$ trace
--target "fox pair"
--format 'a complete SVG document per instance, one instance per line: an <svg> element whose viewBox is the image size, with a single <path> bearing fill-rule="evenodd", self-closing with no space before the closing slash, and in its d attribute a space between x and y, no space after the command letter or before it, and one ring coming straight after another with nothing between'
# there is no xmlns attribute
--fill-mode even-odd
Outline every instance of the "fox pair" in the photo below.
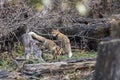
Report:
<svg viewBox="0 0 120 80"><path fill-rule="evenodd" d="M43 43L43 46L51 51L51 53L55 54L54 55L54 58L56 58L56 56L61 54L62 52L61 47L60 47L52 40L46 38L39 35L34 32L29 32L28 34L39 41ZM57 30L53 30L52 33L53 36L56 37L57 37L57 39L61 41L62 49L63 47L63 52L68 54L68 57L71 58L72 57L72 53L71 48L70 41L68 37L60 32L60 31Z"/></svg>

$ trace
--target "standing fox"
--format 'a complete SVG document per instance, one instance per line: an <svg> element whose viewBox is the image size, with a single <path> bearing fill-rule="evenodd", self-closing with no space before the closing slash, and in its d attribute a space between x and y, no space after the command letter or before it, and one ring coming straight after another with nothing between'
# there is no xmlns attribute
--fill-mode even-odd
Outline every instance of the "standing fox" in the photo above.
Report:
<svg viewBox="0 0 120 80"><path fill-rule="evenodd" d="M57 44L53 41L49 39L46 39L46 38L39 35L33 32L31 32L27 33L33 37L33 38L37 39L37 40L42 42L44 47L50 50L52 54L53 53L54 54L54 58L56 58L56 54L57 55L61 54L61 51L59 46L57 46Z"/></svg>
<svg viewBox="0 0 120 80"><path fill-rule="evenodd" d="M63 49L65 52L66 53L67 53L69 58L73 57L72 56L72 53L71 48L70 41L68 37L60 32L61 31L55 30L53 30L52 33L53 36L56 37L57 37L57 39L61 41L61 46L62 44Z"/></svg>

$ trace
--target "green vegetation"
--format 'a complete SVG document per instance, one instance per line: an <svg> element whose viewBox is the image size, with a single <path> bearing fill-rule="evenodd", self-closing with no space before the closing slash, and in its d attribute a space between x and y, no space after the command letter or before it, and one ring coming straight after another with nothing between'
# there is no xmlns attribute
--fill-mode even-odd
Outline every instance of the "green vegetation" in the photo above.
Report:
<svg viewBox="0 0 120 80"><path fill-rule="evenodd" d="M97 52L96 51L84 52L86 51L82 51L80 52L73 52L73 57L72 58L73 60L77 60L87 58L96 58L97 56ZM54 61L61 61L68 60L68 55L59 55L58 54L57 59L53 60L53 56L52 55L48 53L44 53L43 55L43 59L44 57L45 61L49 62Z"/></svg>
<svg viewBox="0 0 120 80"><path fill-rule="evenodd" d="M97 56L97 52L93 51L87 52L82 51L80 52L73 52L73 56L72 59L77 59L75 60L86 58L96 58ZM59 61L62 60L67 60L68 59L67 55L62 55L58 56L57 60Z"/></svg>
<svg viewBox="0 0 120 80"><path fill-rule="evenodd" d="M32 6L34 6L36 10L41 11L44 5L49 5L51 2L51 0L30 0L30 3L28 3Z"/></svg>
<svg viewBox="0 0 120 80"><path fill-rule="evenodd" d="M82 51L80 52L73 52L73 55L72 60L76 60L88 58L96 58L97 56L97 52L93 51L87 52ZM43 59L47 62L57 61L61 61L68 60L68 56L66 55L59 55L58 54L57 59L53 59L53 56L49 53L43 53ZM42 62L40 61L36 59L37 60L26 60L26 63L30 64L28 63L35 63L33 64L40 63Z"/></svg>
<svg viewBox="0 0 120 80"><path fill-rule="evenodd" d="M96 58L97 56L97 52L93 51L88 52L82 51L80 52L73 52L73 55L72 60L77 60L87 58ZM11 59L9 55L8 56L6 52L6 57L2 58L4 59L1 58L0 67L0 69L5 69L14 70L16 67L16 63L15 65L12 59ZM68 60L68 56L66 55L59 55L58 54L57 59L54 60L52 55L49 53L43 53L43 59L47 62L57 61L61 61ZM20 50L20 51L17 52L17 51L12 52L14 53L14 55L13 53L14 57L23 57L24 53L22 46ZM26 60L25 63L28 64L35 64L40 63L42 62L36 59L35 60L33 59L29 59L31 60Z"/></svg>
<svg viewBox="0 0 120 80"><path fill-rule="evenodd" d="M2 68L6 69L7 67L7 61L3 60L0 62L0 65L1 63L0 70Z"/></svg>
<svg viewBox="0 0 120 80"><path fill-rule="evenodd" d="M37 4L38 3L42 5L42 1L40 0L30 0L30 4L33 5Z"/></svg>
<svg viewBox="0 0 120 80"><path fill-rule="evenodd" d="M11 71L15 70L16 67L12 60L7 61L9 60L2 60L0 63L0 69L5 69Z"/></svg>

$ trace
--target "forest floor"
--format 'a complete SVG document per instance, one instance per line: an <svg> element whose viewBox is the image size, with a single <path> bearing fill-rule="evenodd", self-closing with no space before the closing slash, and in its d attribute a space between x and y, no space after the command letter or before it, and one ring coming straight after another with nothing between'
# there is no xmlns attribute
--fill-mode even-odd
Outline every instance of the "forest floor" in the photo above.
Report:
<svg viewBox="0 0 120 80"><path fill-rule="evenodd" d="M92 68L90 68L82 70L78 70L74 72L70 72L66 73L67 72L59 73L58 73L54 75L54 73L52 73L42 76L44 75L40 76L36 76L23 74L22 72L18 72L16 69L16 67L12 61L10 63L10 59L6 59L6 61L4 60L3 59L0 63L0 80L28 80L26 79L31 80L91 80L93 79L94 69ZM71 60L90 59L98 57L97 56L97 52L93 51L87 52L82 51L78 52L73 52L73 56ZM69 60L68 59L67 55L61 55L59 56L58 56L57 60L53 60L53 62L65 61ZM51 55L46 54L45 53L44 58L48 63L51 62L52 62L52 57L50 57ZM35 61L34 60L33 65L35 62L35 64L39 62Z"/></svg>

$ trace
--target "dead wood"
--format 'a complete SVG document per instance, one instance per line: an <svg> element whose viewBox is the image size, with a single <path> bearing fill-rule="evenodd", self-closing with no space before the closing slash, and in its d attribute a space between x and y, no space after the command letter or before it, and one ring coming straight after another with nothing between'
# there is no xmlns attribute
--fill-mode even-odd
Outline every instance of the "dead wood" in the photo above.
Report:
<svg viewBox="0 0 120 80"><path fill-rule="evenodd" d="M74 7L73 4L75 3L72 1L66 1L68 2L67 4L69 5L68 8L64 9L60 6L64 1L65 0L57 1L59 0L54 0L52 4L52 7L46 8L44 8L39 12L32 8L27 4L26 0L21 0L21 2L13 5L9 3L5 3L3 8L1 12L0 13L0 42L11 40L12 41L14 41L14 39L17 39L17 41L22 41L17 37L21 37L22 33L22 31L20 30L16 32L17 29L22 26L27 26L27 31L33 31L45 37L53 39L54 38L50 35L52 29L58 29L65 34L68 35L71 41L72 46L75 46L81 48L79 49L83 49L86 48L90 50L92 49L96 50L97 46L97 45L100 41L102 39L109 36L109 29L110 27L108 23L106 22L110 19L107 18L95 19L89 17L85 18L80 17L79 13L78 12ZM89 2L88 2L93 11L90 13L92 13L91 17L93 17L95 13L96 17L95 18L100 16L101 14L104 18L104 13L105 11L103 7L98 7L96 7L101 5L102 6L101 4L101 0L98 1L96 0L93 1L89 0ZM118 2L119 3L118 1L114 1L114 2ZM9 34L10 36L10 37L8 36ZM6 38L1 38L4 37ZM97 8L97 10L95 9ZM103 11L101 11L102 9ZM102 14L100 13L102 12ZM23 33L25 33L24 31ZM5 43L7 42L3 42Z"/></svg>
<svg viewBox="0 0 120 80"><path fill-rule="evenodd" d="M96 62L97 61L92 60L94 61L87 61L79 62L77 61L72 63L68 62L61 62L47 63L33 64L25 64L23 69L23 73L29 75L40 76L48 74L53 74L54 75L60 73L73 72L79 70L93 69Z"/></svg>
<svg viewBox="0 0 120 80"><path fill-rule="evenodd" d="M119 80L120 78L120 61L119 57L120 59L120 53L119 55L120 49L120 39L113 39L113 40L102 42L99 44L98 51L98 56L95 71L96 69L95 76L95 80L116 80L114 79Z"/></svg>

